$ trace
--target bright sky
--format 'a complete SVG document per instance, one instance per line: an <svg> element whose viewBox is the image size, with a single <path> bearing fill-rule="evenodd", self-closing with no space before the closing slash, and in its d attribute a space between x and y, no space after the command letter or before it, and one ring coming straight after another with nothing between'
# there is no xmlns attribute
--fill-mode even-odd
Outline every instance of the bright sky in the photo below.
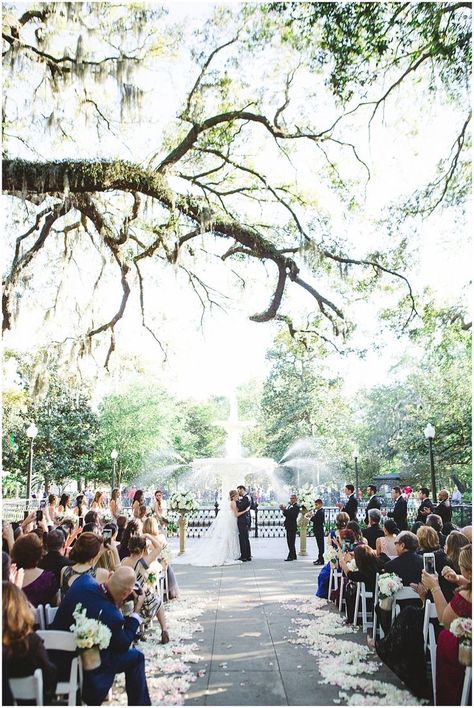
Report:
<svg viewBox="0 0 474 708"><path fill-rule="evenodd" d="M156 372L179 396L204 398L213 393L222 393L254 377L264 377L267 368L265 354L278 330L276 323L256 324L248 321L248 315L263 310L270 299L275 279L261 280L262 266L248 267L251 285L242 293L231 287L232 299L226 313L216 308L205 317L203 331L196 325L200 314L197 302L191 292L185 292L184 281L169 274L161 284L162 297L155 310L155 323L169 346L169 358L163 369L161 353L149 335L136 326L136 304L119 327L118 352L139 354L145 367ZM315 181L314 165L311 159L300 161L296 181L308 191L320 196L336 230L343 230L353 246L352 254L361 256L367 249L386 245L387 237L373 226L371 220L379 216L382 205L408 191L431 175L439 151L433 151L433 136L439 146L450 146L454 138L453 126L461 123L462 118L446 106L430 107L429 126L424 125L406 139L400 139L406 128L403 116L411 111L413 95L405 90L393 97L384 114L375 119L370 136L357 134L365 156L379 166L368 186L364 217L356 224L341 215L337 198ZM421 230L421 243L417 258L413 263L411 277L419 293L426 284L432 288L440 302L457 300L463 286L471 275L471 247L466 245L466 233L455 229L447 217L432 217ZM136 131L136 145L131 152L147 156L157 147L152 137L172 119L187 87L196 75L185 67L171 63L162 69L162 75L142 76L149 103L147 114L158 120L158 125L143 124L143 131ZM356 358L334 359L334 367L346 376L347 388L352 393L360 386L383 382L388 370L405 345L385 332L383 336L384 352L370 353L364 361ZM33 307L29 314L24 314L16 331L5 338L5 345L26 348L36 341L47 341L48 329L38 320ZM350 308L361 325L355 344L370 346L377 334L376 308L382 303L378 295L370 306L353 303ZM207 16L212 8L210 3L174 3L170 7L170 19L185 20L188 32L192 26L188 13L195 17ZM308 295L293 289L284 308L293 313L308 311L314 305ZM204 272L211 282L229 291L224 273L211 265ZM83 288L87 275L70 272L64 278L69 287ZM295 87L296 95L309 96L309 77L303 75ZM332 107L318 105L322 126L327 127ZM101 141L100 150L116 154L118 143ZM117 292L112 290L110 294L110 311L116 310ZM349 159L346 168L350 177L360 173ZM255 153L266 149L264 143L255 144ZM129 159L130 143L120 156ZM269 156L268 172L275 168ZM328 293L336 302L338 293ZM85 146L93 133L84 138ZM155 89L158 85L162 88L157 96Z"/></svg>

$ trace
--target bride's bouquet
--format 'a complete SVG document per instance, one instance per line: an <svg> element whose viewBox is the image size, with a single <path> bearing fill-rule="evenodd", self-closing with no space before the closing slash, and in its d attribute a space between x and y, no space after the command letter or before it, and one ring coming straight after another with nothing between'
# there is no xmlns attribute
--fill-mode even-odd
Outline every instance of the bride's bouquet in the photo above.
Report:
<svg viewBox="0 0 474 708"><path fill-rule="evenodd" d="M177 511L182 514L192 511L197 510L198 506L191 492L187 491L188 492L176 492L171 496L169 508L173 511Z"/></svg>

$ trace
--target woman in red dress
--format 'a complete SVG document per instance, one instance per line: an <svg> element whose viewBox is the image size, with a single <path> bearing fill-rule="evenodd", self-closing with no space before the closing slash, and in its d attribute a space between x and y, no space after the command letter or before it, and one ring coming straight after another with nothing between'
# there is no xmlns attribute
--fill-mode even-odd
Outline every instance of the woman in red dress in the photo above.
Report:
<svg viewBox="0 0 474 708"><path fill-rule="evenodd" d="M459 557L459 564L462 575L458 576L453 572L444 576L449 580L457 583L460 587L459 591L455 592L451 601L447 603L440 588L437 574L422 573L422 584L431 591L436 607L439 621L446 627L438 635L436 658L436 698L437 705L459 705L460 701L465 671L465 667L460 664L458 659L459 639L448 630L452 621L460 617L472 617L471 591L472 587L472 545L462 547Z"/></svg>

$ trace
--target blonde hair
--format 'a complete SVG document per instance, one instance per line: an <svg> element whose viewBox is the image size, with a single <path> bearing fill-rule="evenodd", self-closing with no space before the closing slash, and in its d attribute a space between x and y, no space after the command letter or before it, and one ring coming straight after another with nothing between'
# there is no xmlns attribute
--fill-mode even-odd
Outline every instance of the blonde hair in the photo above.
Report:
<svg viewBox="0 0 474 708"><path fill-rule="evenodd" d="M428 550L435 550L439 548L439 538L437 532L432 527L426 526L422 526L418 529L416 534L419 542L419 546L423 549Z"/></svg>
<svg viewBox="0 0 474 708"><path fill-rule="evenodd" d="M471 595L472 591L472 544L468 544L462 548L459 554L459 564L462 573L463 569L468 572L470 576L468 585L465 588Z"/></svg>
<svg viewBox="0 0 474 708"><path fill-rule="evenodd" d="M114 553L107 547L100 556L96 564L96 567L105 569L111 571L115 571L118 566Z"/></svg>
<svg viewBox="0 0 474 708"><path fill-rule="evenodd" d="M158 536L159 532L159 527L156 518L152 517L147 517L143 522L143 533L148 533L154 536Z"/></svg>
<svg viewBox="0 0 474 708"><path fill-rule="evenodd" d="M35 619L25 595L17 586L10 582L2 582L2 589L3 621L2 644L6 647L9 654L17 653L22 654L26 654L28 647L28 642L27 638L33 631Z"/></svg>
<svg viewBox="0 0 474 708"><path fill-rule="evenodd" d="M231 491L230 489L229 496L229 497L232 502L233 497L238 496L238 491L234 489L232 489Z"/></svg>

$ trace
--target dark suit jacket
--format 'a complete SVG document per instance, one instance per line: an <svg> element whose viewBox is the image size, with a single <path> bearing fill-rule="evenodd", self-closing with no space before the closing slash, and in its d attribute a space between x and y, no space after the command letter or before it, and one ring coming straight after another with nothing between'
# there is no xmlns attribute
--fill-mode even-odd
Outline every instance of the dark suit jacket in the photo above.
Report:
<svg viewBox="0 0 474 708"><path fill-rule="evenodd" d="M350 520L356 520L356 516L358 505L358 503L354 493L350 495L345 506L343 507L342 511L348 513Z"/></svg>
<svg viewBox="0 0 474 708"><path fill-rule="evenodd" d="M299 504L293 504L295 505L290 505L284 510L282 512L285 517L284 526L286 530L295 531L296 533L297 527L297 520L300 510Z"/></svg>
<svg viewBox="0 0 474 708"><path fill-rule="evenodd" d="M407 526L407 501L401 495L396 501L392 512L388 512L388 516L394 520L398 527L400 531L406 530Z"/></svg>
<svg viewBox="0 0 474 708"><path fill-rule="evenodd" d="M436 506L433 513L439 515L442 519L443 525L451 521L452 515L452 509L451 505L449 501L443 501Z"/></svg>
<svg viewBox="0 0 474 708"><path fill-rule="evenodd" d="M310 520L313 526L313 533L315 537L318 536L324 535L324 526L325 516L324 509L322 508L316 511L312 516Z"/></svg>
<svg viewBox="0 0 474 708"><path fill-rule="evenodd" d="M429 513L434 513L435 508L434 505L428 497L421 502L418 510L418 514L415 521L417 522L420 521L425 524L428 514L422 514L420 513L423 508L429 508Z"/></svg>
<svg viewBox="0 0 474 708"><path fill-rule="evenodd" d="M386 563L383 569L387 572L394 573L400 577L404 586L408 586L412 583L419 583L421 580L421 573L423 569L423 560L421 556L414 552L407 551Z"/></svg>
<svg viewBox="0 0 474 708"><path fill-rule="evenodd" d="M114 655L127 651L134 639L140 622L134 617L124 617L121 612L105 593L102 586L97 583L88 573L74 581L61 603L57 612L51 628L55 630L70 631L70 626L74 623L73 612L79 602L87 611L87 617L98 619L110 629L112 634L109 647L101 651L102 667L111 666L113 669Z"/></svg>
<svg viewBox="0 0 474 708"><path fill-rule="evenodd" d="M368 511L372 509L381 509L381 503L379 498L375 495L373 495L369 500L366 509L365 518L365 522L368 527L369 523Z"/></svg>
<svg viewBox="0 0 474 708"><path fill-rule="evenodd" d="M251 520L250 511L249 512L238 517L237 520L238 527L243 529L250 528L251 524ZM251 501L249 495L245 495L237 499L236 503L238 511L242 511L251 505Z"/></svg>
<svg viewBox="0 0 474 708"><path fill-rule="evenodd" d="M374 550L376 550L376 539L384 536L384 532L378 524L376 525L370 526L363 530L362 534L367 540L369 546Z"/></svg>

